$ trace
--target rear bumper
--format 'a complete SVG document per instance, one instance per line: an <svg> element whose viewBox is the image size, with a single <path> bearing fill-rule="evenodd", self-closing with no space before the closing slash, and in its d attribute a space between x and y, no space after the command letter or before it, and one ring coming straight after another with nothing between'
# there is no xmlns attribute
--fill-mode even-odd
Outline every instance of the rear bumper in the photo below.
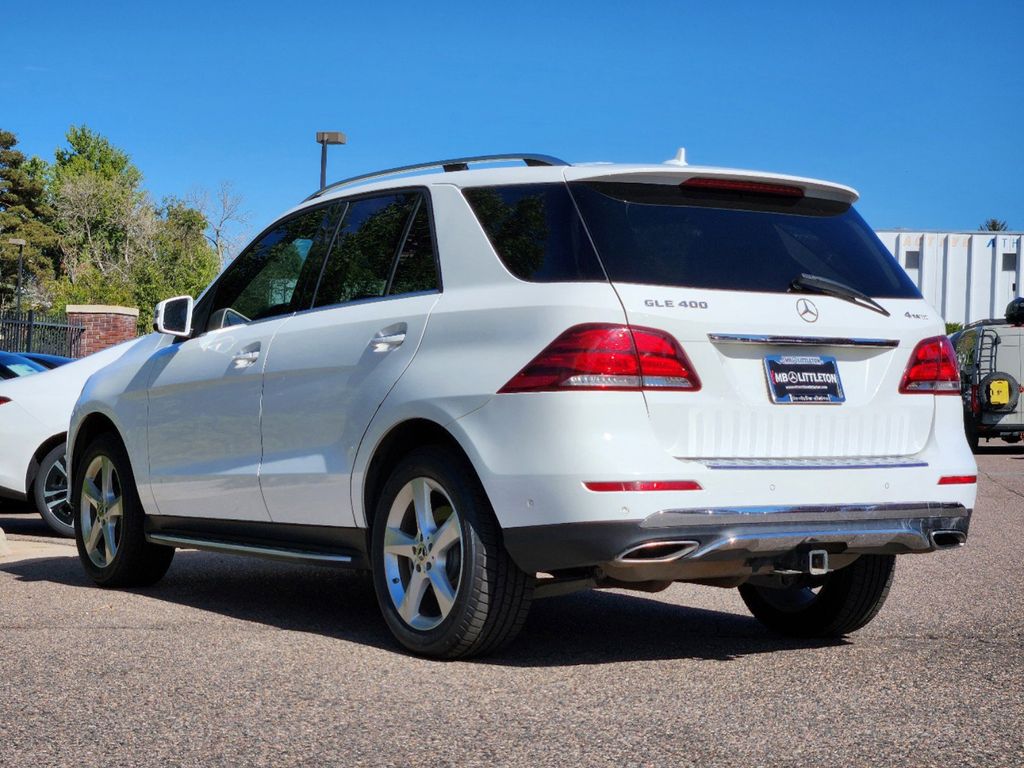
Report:
<svg viewBox="0 0 1024 768"><path fill-rule="evenodd" d="M963 535L945 538L965 541L972 511L958 503L921 502L917 503L709 508L696 508L658 511L642 520L574 523L507 528L504 532L505 546L520 568L530 573L598 566L626 580L724 578L773 570L772 560L803 549L827 549L831 555L896 554L929 552L946 547L942 537L937 544L934 534L944 531ZM642 545L663 542L687 542L689 551L668 561L624 561L622 555Z"/></svg>

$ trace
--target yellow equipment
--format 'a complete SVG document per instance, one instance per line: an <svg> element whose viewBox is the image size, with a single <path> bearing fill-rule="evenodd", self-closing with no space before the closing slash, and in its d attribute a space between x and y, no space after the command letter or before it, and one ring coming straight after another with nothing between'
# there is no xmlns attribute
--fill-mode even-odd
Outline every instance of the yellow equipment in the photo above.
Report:
<svg viewBox="0 0 1024 768"><path fill-rule="evenodd" d="M989 388L988 397L990 404L998 406L1007 405L1010 400L1010 385L1008 381L1004 379L997 379L989 382Z"/></svg>

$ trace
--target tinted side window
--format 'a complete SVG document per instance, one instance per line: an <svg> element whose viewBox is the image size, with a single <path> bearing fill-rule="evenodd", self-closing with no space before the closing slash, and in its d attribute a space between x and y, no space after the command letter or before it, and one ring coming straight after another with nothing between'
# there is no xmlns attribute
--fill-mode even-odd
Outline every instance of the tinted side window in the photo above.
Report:
<svg viewBox="0 0 1024 768"><path fill-rule="evenodd" d="M465 189L464 193L499 257L510 272L521 279L537 282L585 281L602 281L606 278L565 184L557 183L478 188Z"/></svg>
<svg viewBox="0 0 1024 768"><path fill-rule="evenodd" d="M972 330L968 330L961 333L955 342L955 348L961 368L968 367L972 367L974 363L974 353L976 341L976 332Z"/></svg>
<svg viewBox="0 0 1024 768"><path fill-rule="evenodd" d="M410 216L414 210L420 195L416 193L403 193L356 200L350 203L329 255L315 300L315 307L324 306L364 299L384 296L392 270L392 266Z"/></svg>
<svg viewBox="0 0 1024 768"><path fill-rule="evenodd" d="M210 317L218 327L271 317L308 308L312 297L312 288L320 271L323 255L332 225L334 206L324 206L291 216L268 231L232 263L218 282L214 299L210 307Z"/></svg>
<svg viewBox="0 0 1024 768"><path fill-rule="evenodd" d="M427 201L421 199L400 251L388 292L388 296L439 289L435 256L429 218Z"/></svg>

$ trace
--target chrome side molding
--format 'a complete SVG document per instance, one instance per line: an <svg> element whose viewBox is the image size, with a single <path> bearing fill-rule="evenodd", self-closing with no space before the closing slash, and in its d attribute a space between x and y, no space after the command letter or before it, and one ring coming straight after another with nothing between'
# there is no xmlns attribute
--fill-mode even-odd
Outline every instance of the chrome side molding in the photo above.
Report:
<svg viewBox="0 0 1024 768"><path fill-rule="evenodd" d="M353 557L345 554L299 550L251 544L244 544L206 539L190 536L155 532L146 534L146 540L152 543L181 548L187 548L220 553L253 556L290 562L320 565L346 565L353 562Z"/></svg>
<svg viewBox="0 0 1024 768"><path fill-rule="evenodd" d="M814 346L837 347L882 348L894 348L899 346L899 340L874 338L789 336L783 335L740 334L708 333L708 337L711 342L718 344L757 344L777 346Z"/></svg>

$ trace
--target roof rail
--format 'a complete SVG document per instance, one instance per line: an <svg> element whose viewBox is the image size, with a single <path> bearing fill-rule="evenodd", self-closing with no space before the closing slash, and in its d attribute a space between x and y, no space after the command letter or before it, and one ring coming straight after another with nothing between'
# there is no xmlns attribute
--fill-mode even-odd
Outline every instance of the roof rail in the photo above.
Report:
<svg viewBox="0 0 1024 768"><path fill-rule="evenodd" d="M548 155L529 153L507 153L509 154L487 155L459 158L421 163L374 172L349 178L330 184L307 197L306 201L319 197L330 190L364 181L421 170L441 168L446 172L467 170L470 164L506 161L522 161L528 166L566 166L570 163Z"/></svg>

